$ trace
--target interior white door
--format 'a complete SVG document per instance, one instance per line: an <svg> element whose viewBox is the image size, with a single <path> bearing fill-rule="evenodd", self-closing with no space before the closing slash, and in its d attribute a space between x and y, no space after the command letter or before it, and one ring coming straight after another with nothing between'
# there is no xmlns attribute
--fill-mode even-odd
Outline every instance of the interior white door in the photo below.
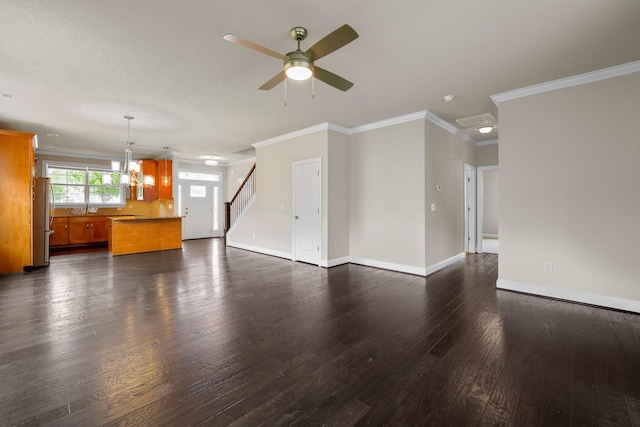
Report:
<svg viewBox="0 0 640 427"><path fill-rule="evenodd" d="M320 265L321 259L321 176L321 159L314 159L307 161L293 162L293 230L294 260Z"/></svg>
<svg viewBox="0 0 640 427"><path fill-rule="evenodd" d="M465 242L464 246L465 252L474 253L476 252L476 168L473 166L465 164L464 167L464 173L465 213Z"/></svg>
<svg viewBox="0 0 640 427"><path fill-rule="evenodd" d="M216 235L214 220L214 204L216 198L218 198L213 186L210 182L186 181L181 184L183 227L183 239L192 239L212 237Z"/></svg>

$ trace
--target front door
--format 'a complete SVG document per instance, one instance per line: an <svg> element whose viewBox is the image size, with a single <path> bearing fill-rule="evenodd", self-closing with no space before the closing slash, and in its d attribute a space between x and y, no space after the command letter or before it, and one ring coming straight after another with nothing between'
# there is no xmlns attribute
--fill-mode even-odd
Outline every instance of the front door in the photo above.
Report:
<svg viewBox="0 0 640 427"><path fill-rule="evenodd" d="M320 265L321 257L320 247L321 243L321 159L312 159L307 161L293 162L293 230L294 260Z"/></svg>
<svg viewBox="0 0 640 427"><path fill-rule="evenodd" d="M210 182L202 181L182 181L180 189L183 221L183 239L192 239L213 237L217 237L221 235L221 230L219 218L219 186Z"/></svg>

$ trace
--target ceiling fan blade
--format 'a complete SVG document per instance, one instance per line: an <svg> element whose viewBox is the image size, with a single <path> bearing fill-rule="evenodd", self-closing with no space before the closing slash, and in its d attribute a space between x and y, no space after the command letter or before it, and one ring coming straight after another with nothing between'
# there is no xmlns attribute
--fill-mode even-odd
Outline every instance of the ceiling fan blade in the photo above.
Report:
<svg viewBox="0 0 640 427"><path fill-rule="evenodd" d="M352 87L353 83L331 72L319 67L314 66L314 76L318 79L329 85L341 90L346 91Z"/></svg>
<svg viewBox="0 0 640 427"><path fill-rule="evenodd" d="M359 37L358 34L350 26L346 24L332 32L316 43L303 54L311 60L314 61L327 55L349 43Z"/></svg>
<svg viewBox="0 0 640 427"><path fill-rule="evenodd" d="M223 36L223 40L224 39L233 43L238 44L251 49L270 56L283 60L283 61L287 59L287 56L267 48L252 42L230 33Z"/></svg>
<svg viewBox="0 0 640 427"><path fill-rule="evenodd" d="M265 83L258 89L263 90L269 90L276 86L285 79L285 75L284 70Z"/></svg>

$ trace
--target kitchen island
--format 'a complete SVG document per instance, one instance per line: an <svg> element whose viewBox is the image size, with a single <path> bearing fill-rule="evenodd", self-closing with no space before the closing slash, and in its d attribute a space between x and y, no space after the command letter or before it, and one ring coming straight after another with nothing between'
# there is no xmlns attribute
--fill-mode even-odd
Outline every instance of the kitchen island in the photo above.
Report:
<svg viewBox="0 0 640 427"><path fill-rule="evenodd" d="M182 248L182 217L177 216L163 217L119 216L109 217L108 242L108 250L112 256Z"/></svg>

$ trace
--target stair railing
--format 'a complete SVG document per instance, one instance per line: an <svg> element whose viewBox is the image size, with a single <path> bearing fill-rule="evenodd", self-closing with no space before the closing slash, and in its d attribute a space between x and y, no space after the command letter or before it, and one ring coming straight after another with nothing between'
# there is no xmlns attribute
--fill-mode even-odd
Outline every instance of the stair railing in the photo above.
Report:
<svg viewBox="0 0 640 427"><path fill-rule="evenodd" d="M227 233L255 195L255 176L256 164L254 164L250 170L242 183L230 201L225 203L225 226L224 230L225 244Z"/></svg>

